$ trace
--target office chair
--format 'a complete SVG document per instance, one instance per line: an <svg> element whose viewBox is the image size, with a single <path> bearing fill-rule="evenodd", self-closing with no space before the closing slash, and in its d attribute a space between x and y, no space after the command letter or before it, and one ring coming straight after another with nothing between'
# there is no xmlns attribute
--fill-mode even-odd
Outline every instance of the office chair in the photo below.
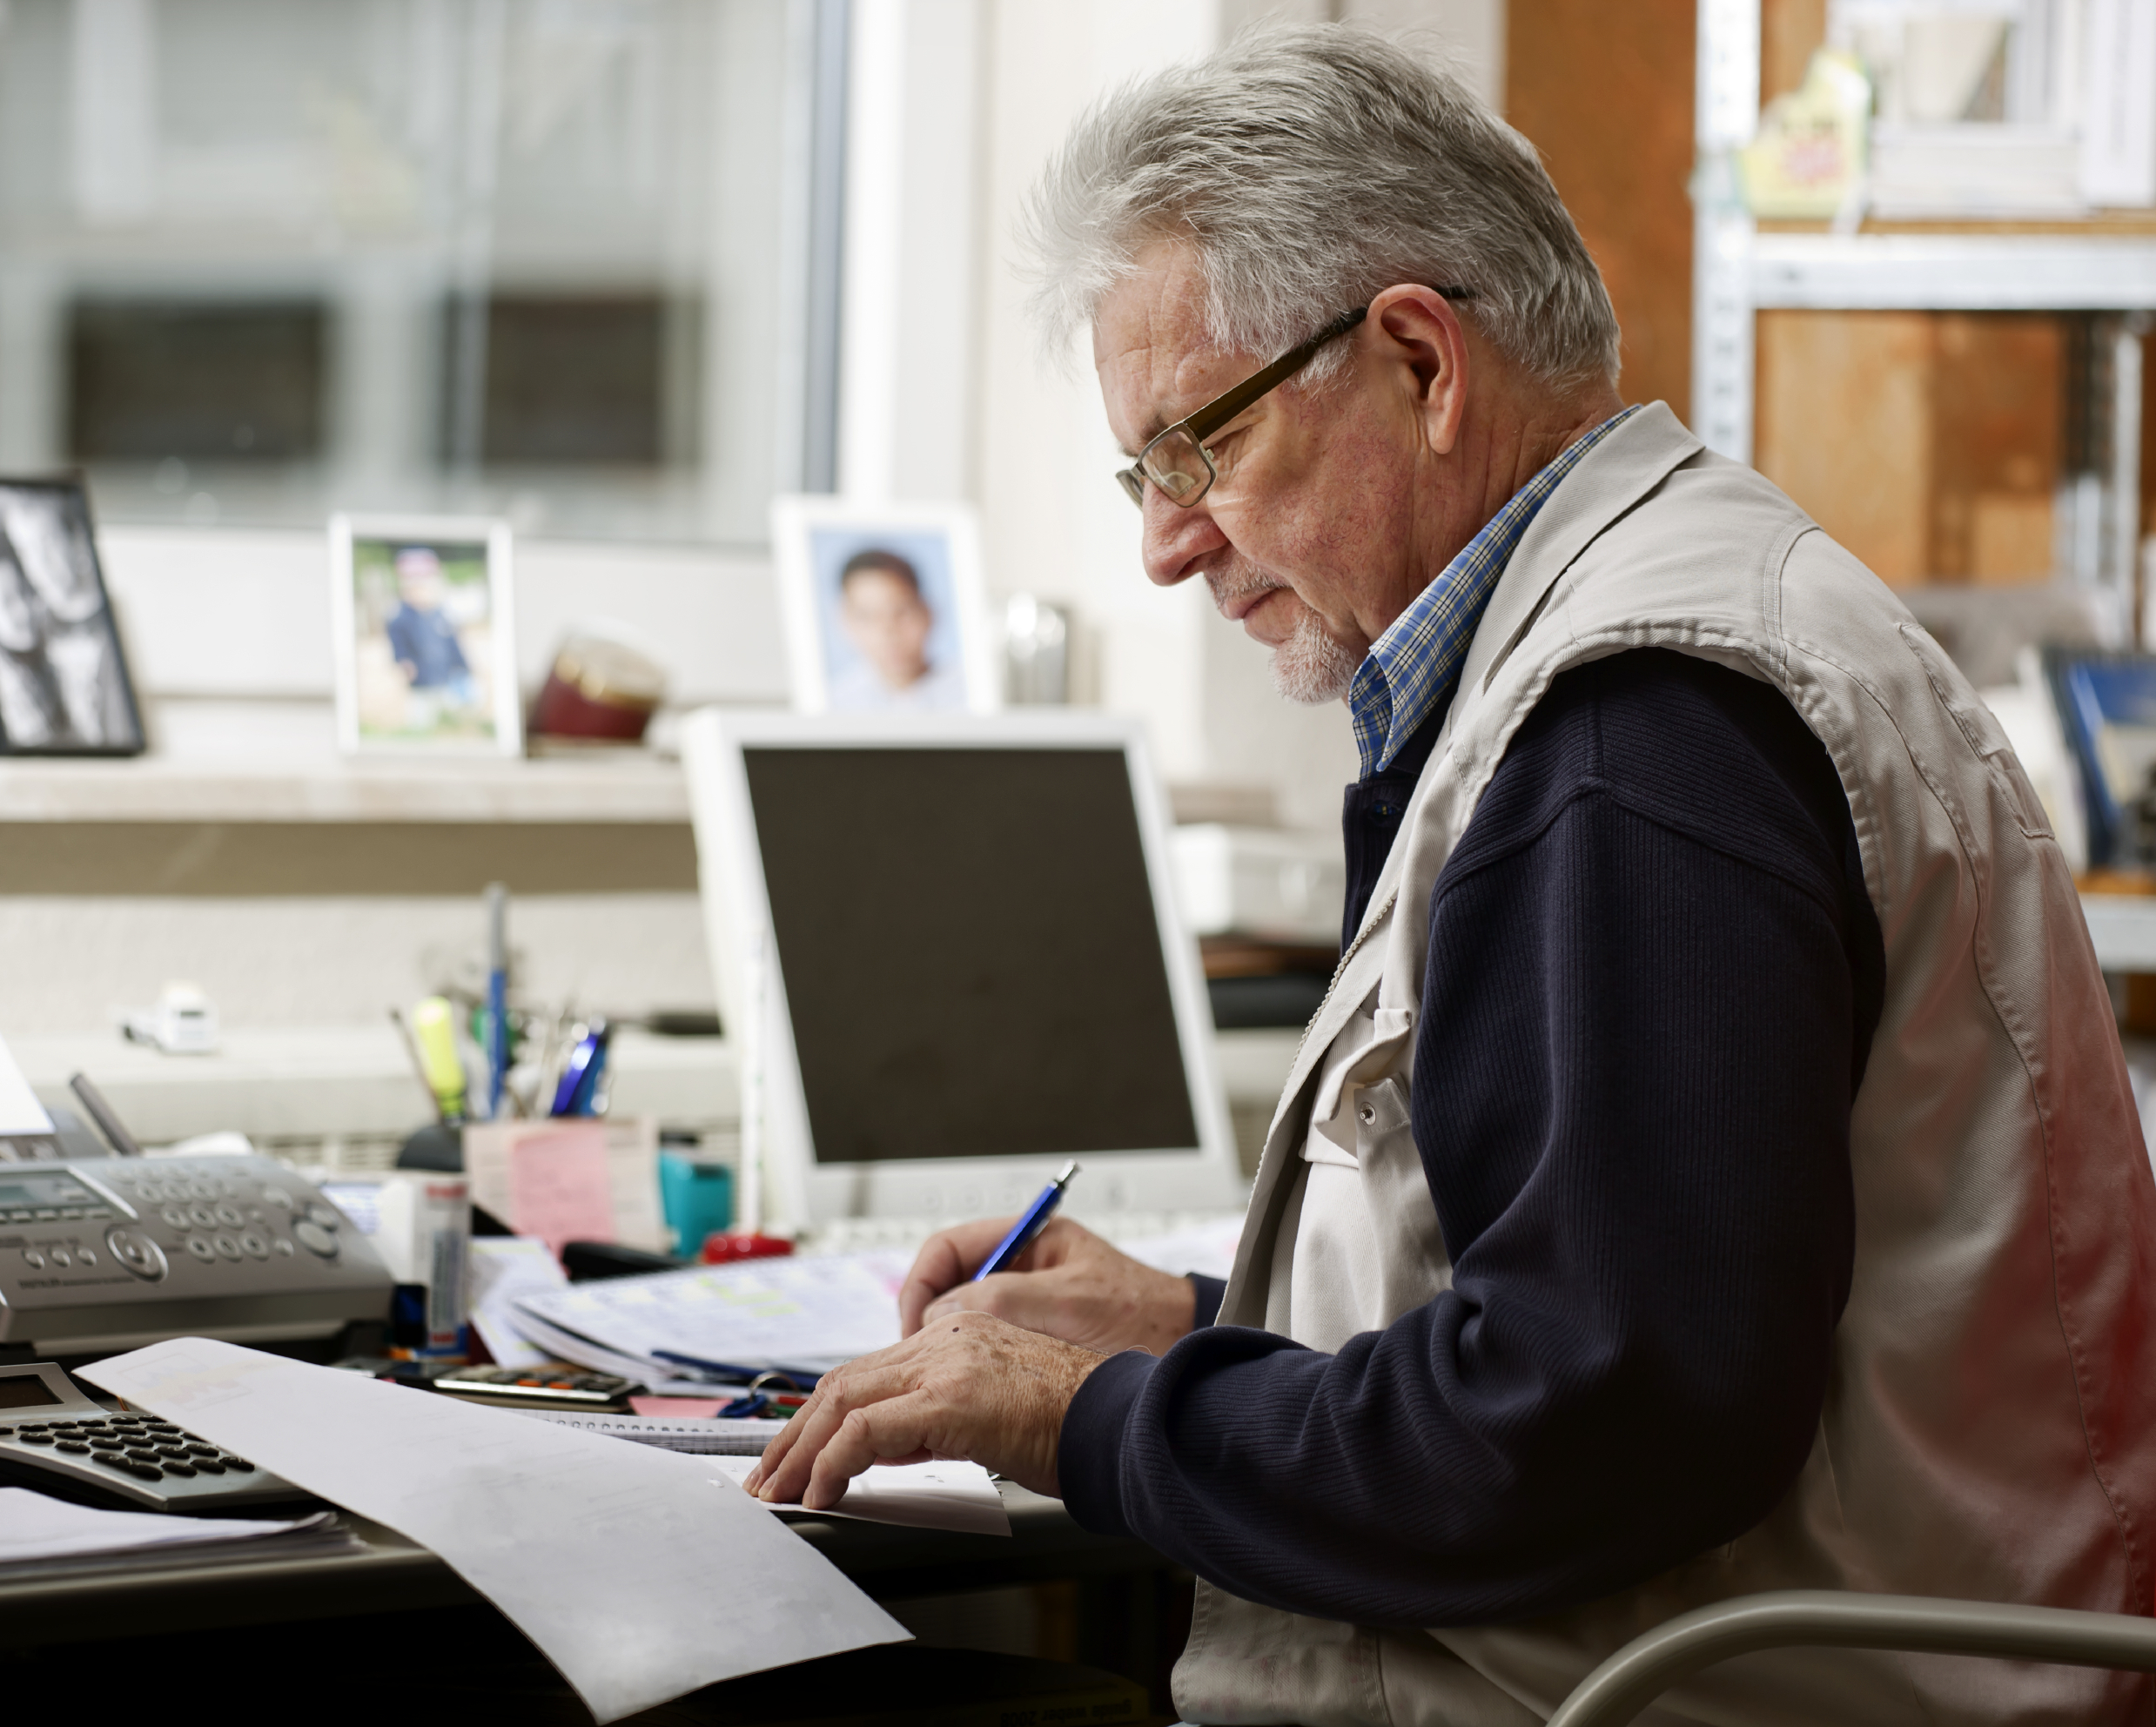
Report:
<svg viewBox="0 0 2156 1727"><path fill-rule="evenodd" d="M1547 1727L1623 1727L1666 1689L1716 1662L1758 1650L1810 1645L1961 1654L2156 1672L2156 1620L2135 1616L1916 1596L1792 1589L1741 1596L1678 1616L1634 1640L1595 1668L1550 1717Z"/></svg>

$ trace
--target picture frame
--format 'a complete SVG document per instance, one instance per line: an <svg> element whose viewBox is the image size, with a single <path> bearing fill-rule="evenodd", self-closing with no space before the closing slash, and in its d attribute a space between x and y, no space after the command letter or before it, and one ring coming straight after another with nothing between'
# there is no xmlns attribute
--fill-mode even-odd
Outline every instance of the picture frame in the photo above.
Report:
<svg viewBox="0 0 2156 1727"><path fill-rule="evenodd" d="M511 529L498 518L336 515L329 525L337 728L340 748L348 754L520 756L524 749L521 697L516 668Z"/></svg>
<svg viewBox="0 0 2156 1727"><path fill-rule="evenodd" d="M0 479L0 755L131 757L145 752L147 737L97 553L86 487L77 478Z"/></svg>
<svg viewBox="0 0 2156 1727"><path fill-rule="evenodd" d="M788 647L793 707L802 712L993 713L1002 705L996 649L984 604L977 517L960 504L865 501L824 496L785 495L774 500L771 510L773 546Z"/></svg>

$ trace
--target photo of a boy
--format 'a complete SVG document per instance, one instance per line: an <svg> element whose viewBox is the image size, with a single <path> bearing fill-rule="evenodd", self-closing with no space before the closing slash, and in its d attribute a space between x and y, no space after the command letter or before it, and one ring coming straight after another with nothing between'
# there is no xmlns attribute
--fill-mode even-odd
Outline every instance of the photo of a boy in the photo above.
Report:
<svg viewBox="0 0 2156 1727"><path fill-rule="evenodd" d="M963 708L965 696L955 667L939 666L929 655L936 619L913 563L895 552L872 547L856 553L840 568L838 615L842 629L856 656L832 678L831 703L835 709Z"/></svg>
<svg viewBox="0 0 2156 1727"><path fill-rule="evenodd" d="M359 728L361 736L387 739L483 739L493 735L491 611L486 546L443 541L354 538L352 554L355 675Z"/></svg>
<svg viewBox="0 0 2156 1727"><path fill-rule="evenodd" d="M399 552L394 561L400 604L385 626L393 658L412 690L428 693L459 706L471 706L477 699L475 684L454 625L443 608L445 585L440 560L433 549L413 546Z"/></svg>

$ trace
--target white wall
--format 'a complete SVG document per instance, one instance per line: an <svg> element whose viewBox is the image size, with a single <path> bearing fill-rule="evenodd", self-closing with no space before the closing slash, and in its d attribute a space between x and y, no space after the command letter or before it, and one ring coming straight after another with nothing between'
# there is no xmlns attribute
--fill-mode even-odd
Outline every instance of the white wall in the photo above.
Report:
<svg viewBox="0 0 2156 1727"><path fill-rule="evenodd" d="M1343 17L1388 30L1414 30L1494 101L1501 98L1504 0L1367 0L1347 6L1248 0L1105 0L1049 6L1029 0L988 0L982 62L988 87L983 118L982 246L976 419L979 439L970 491L983 508L984 554L992 592L1030 592L1076 608L1091 664L1089 693L1108 707L1143 716L1168 776L1266 786L1289 825L1330 829L1356 762L1342 711L1291 708L1273 694L1264 652L1216 615L1197 587L1164 593L1147 585L1138 562L1138 518L1109 476L1122 461L1106 427L1083 339L1068 356L1043 357L1024 306L1025 290L1014 272L1013 224L1027 191L1084 108L1125 79L1204 52L1248 24L1271 17L1313 22Z"/></svg>
<svg viewBox="0 0 2156 1727"><path fill-rule="evenodd" d="M897 497L969 497L980 507L991 592L1031 592L1077 608L1082 695L1145 718L1169 777L1265 788L1291 825L1330 830L1354 763L1343 713L1288 707L1272 695L1263 653L1212 614L1201 590L1153 590L1138 567L1137 516L1109 477L1118 464L1084 351L1044 362L1012 269L1011 219L1040 168L1085 105L1123 80L1207 49L1257 16L1331 16L1327 7L1223 0L858 0L855 200L841 443L849 484ZM476 937L474 907L454 900L236 901L0 898L0 1033L97 1029L112 1005L148 999L167 976L194 976L237 1025L372 1020L426 982L430 952ZM279 756L326 754L331 673L326 543L319 534L111 528L100 535L133 667L164 736L191 755L277 746ZM568 623L600 615L641 625L669 659L676 702L781 702L784 663L768 558L758 549L524 541L517 548L519 677L534 686ZM693 897L662 894L521 903L516 917L542 986L625 1010L710 1000ZM1489 91L1502 85L1503 0L1364 0L1349 17L1430 30ZM40 388L18 363L43 349L0 270L0 355L11 356L0 423Z"/></svg>
<svg viewBox="0 0 2156 1727"><path fill-rule="evenodd" d="M332 687L327 537L322 533L105 527L97 538L138 688L154 698L329 698ZM593 618L613 618L637 628L668 663L675 704L782 702L786 694L776 596L768 558L760 550L524 541L514 548L518 674L523 686L535 689L568 627Z"/></svg>

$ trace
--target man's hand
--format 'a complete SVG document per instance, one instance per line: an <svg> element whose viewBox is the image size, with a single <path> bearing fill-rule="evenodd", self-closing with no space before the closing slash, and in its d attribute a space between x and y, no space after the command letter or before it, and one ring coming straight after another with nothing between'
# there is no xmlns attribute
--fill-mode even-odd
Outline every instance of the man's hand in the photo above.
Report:
<svg viewBox="0 0 2156 1727"><path fill-rule="evenodd" d="M1134 1347L1159 1355L1192 1328L1196 1294L1189 1280L1155 1270L1127 1257L1072 1220L1057 1217L1045 1226L1018 1262L1019 1269L975 1283L970 1280L1008 1233L1014 1219L978 1220L941 1232L924 1245L898 1295L903 1336L911 1337L928 1323L968 1310L990 1314L1020 1327L1107 1354Z"/></svg>
<svg viewBox="0 0 2156 1727"><path fill-rule="evenodd" d="M967 1458L1045 1495L1058 1496L1058 1448L1064 1416L1079 1386L1103 1357L1097 1353L1013 1327L984 1314L950 1314L892 1347L860 1358L823 1377L815 1393L772 1441L743 1485L765 1501L823 1510L838 1502L850 1480L878 1462L909 1463L936 1458Z"/></svg>

